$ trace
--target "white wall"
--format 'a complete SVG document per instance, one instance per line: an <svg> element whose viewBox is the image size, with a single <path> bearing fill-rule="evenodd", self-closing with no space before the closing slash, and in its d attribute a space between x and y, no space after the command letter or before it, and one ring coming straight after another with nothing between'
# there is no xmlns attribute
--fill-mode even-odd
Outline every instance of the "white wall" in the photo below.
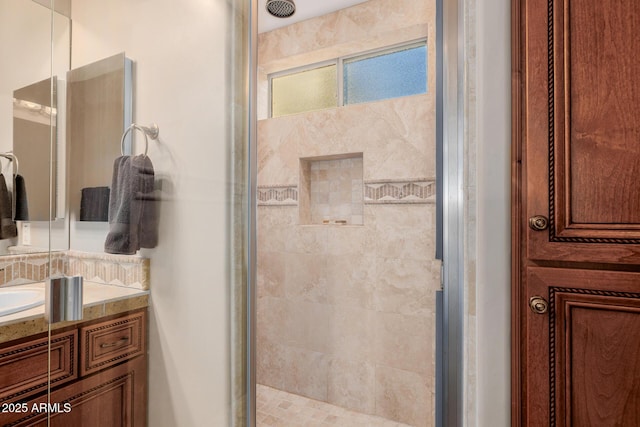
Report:
<svg viewBox="0 0 640 427"><path fill-rule="evenodd" d="M477 330L477 388L476 393L477 427L497 427L510 425L510 142L511 138L510 131L510 0L482 0L477 6L477 94L477 230L477 286L476 290Z"/></svg>
<svg viewBox="0 0 640 427"><path fill-rule="evenodd" d="M231 23L228 0L171 0L141 1L119 0L82 0L73 3L73 68L124 51L134 62L134 121L141 124L158 123L160 130L160 142L150 142L149 155L155 167L156 177L164 181L160 218L160 239L158 248L143 251L142 255L151 258L151 297L149 394L149 425L154 427L199 426L229 426L229 301L226 275L228 222L227 177L228 139L227 122L229 75L228 33ZM71 242L72 249L102 248L104 233L76 229Z"/></svg>
<svg viewBox="0 0 640 427"><path fill-rule="evenodd" d="M50 10L30 1L11 0L0 2L0 55L3 65L0 72L0 153L12 149L13 94L14 90L48 78L51 71ZM2 164L7 164L3 159Z"/></svg>

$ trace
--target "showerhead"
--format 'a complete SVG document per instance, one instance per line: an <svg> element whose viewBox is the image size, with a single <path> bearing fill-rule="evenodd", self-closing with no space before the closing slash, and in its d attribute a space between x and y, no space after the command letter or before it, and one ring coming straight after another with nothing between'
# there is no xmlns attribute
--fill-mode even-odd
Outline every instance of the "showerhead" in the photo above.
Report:
<svg viewBox="0 0 640 427"><path fill-rule="evenodd" d="M266 4L266 8L269 14L276 17L281 18L287 18L291 16L295 13L295 5L293 0L267 0Z"/></svg>

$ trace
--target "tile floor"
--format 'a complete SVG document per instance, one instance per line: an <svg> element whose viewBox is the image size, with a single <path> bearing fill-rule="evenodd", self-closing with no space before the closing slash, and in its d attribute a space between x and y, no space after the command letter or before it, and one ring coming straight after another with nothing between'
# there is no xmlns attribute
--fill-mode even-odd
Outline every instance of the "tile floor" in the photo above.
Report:
<svg viewBox="0 0 640 427"><path fill-rule="evenodd" d="M398 423L379 417L355 412L333 405L282 391L263 385L257 385L257 427L273 426L282 427L306 427L311 426L354 427L410 427L406 424Z"/></svg>

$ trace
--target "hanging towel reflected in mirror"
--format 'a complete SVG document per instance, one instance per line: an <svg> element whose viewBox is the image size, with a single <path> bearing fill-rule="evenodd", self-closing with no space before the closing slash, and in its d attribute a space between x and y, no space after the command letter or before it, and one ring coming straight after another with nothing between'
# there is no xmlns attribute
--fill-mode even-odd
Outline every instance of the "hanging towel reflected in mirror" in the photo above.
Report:
<svg viewBox="0 0 640 427"><path fill-rule="evenodd" d="M19 174L14 177L14 187L15 214L14 219L17 221L29 221L28 199L27 194L25 179L22 175Z"/></svg>
<svg viewBox="0 0 640 427"><path fill-rule="evenodd" d="M110 191L109 187L89 187L81 189L80 221L92 221L107 222L108 218Z"/></svg>
<svg viewBox="0 0 640 427"><path fill-rule="evenodd" d="M17 237L17 228L12 216L12 203L10 194L8 190L4 174L0 174L0 239L5 239Z"/></svg>

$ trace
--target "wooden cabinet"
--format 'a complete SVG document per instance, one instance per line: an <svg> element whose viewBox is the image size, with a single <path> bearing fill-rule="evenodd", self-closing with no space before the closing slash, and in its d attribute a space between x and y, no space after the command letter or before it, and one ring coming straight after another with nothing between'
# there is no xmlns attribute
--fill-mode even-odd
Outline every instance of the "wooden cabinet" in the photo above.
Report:
<svg viewBox="0 0 640 427"><path fill-rule="evenodd" d="M640 38L640 11L636 1L564 0L512 0L513 116L512 198L513 202L512 327L512 426L640 426L640 194L640 89L640 57L636 53Z"/></svg>
<svg viewBox="0 0 640 427"><path fill-rule="evenodd" d="M52 365L67 368L57 370L56 377L61 380L52 383L50 397L46 392L46 374L47 360L41 355L47 353L46 337L39 337L33 340L5 346L0 353L0 376L3 368L20 367L15 375L0 378L15 381L1 390L1 404L15 404L4 408L6 412L0 414L0 426L48 426L47 419L50 414L50 427L82 427L86 426L131 427L146 426L147 414L146 310L91 322L55 335L57 345L52 345ZM21 406L22 410L16 411L16 404Z"/></svg>

